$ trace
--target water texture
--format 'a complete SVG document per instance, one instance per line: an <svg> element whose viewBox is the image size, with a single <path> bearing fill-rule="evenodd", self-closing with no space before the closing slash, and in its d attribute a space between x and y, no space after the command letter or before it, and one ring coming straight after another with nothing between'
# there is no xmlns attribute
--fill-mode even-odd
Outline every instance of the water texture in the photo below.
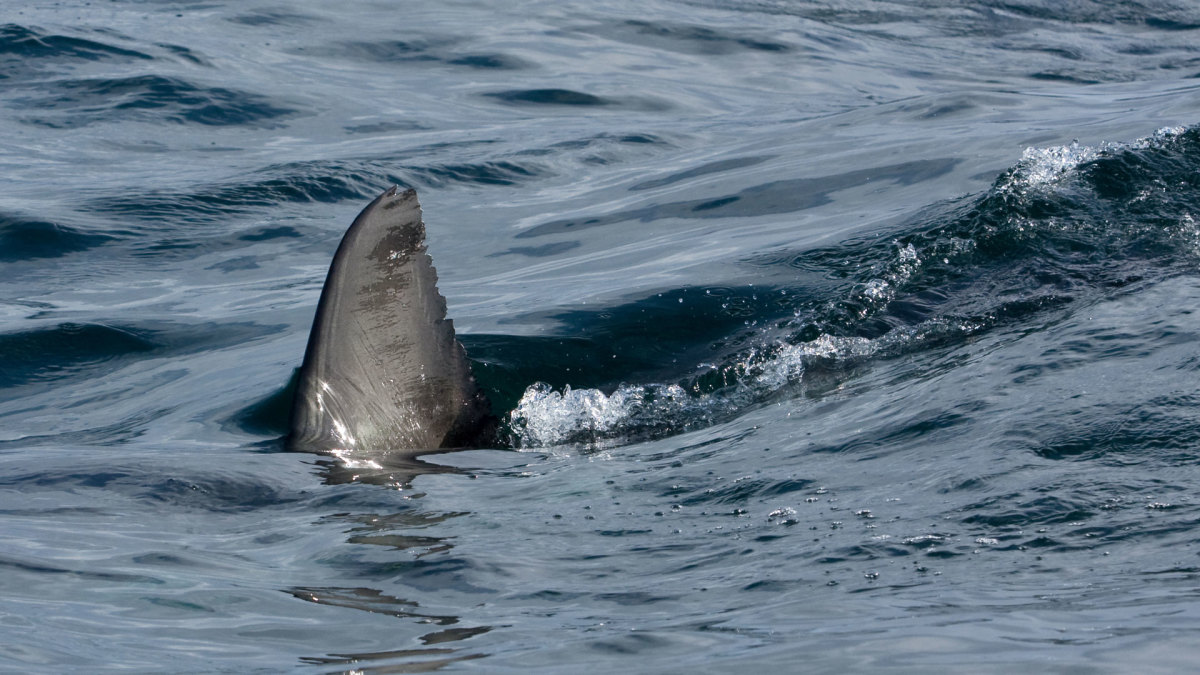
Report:
<svg viewBox="0 0 1200 675"><path fill-rule="evenodd" d="M1200 393L1200 12L1190 3L652 1L648 3L155 2L120 0L15 8L0 19L0 671L23 672L796 672L1184 672L1200 658ZM448 310L502 422L499 447L357 464L284 450L290 384L334 247L359 208L392 183L418 189Z"/></svg>

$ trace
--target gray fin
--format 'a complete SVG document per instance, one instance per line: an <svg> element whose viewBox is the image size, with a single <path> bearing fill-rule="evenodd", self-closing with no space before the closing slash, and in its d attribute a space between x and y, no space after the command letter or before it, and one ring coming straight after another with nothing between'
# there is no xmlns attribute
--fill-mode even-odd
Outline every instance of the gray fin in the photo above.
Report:
<svg viewBox="0 0 1200 675"><path fill-rule="evenodd" d="M355 455L394 452L413 452L466 445L485 429L491 419L486 398L478 391L463 349L446 314L446 304L437 287L437 275L424 243L425 231L415 190L390 188L368 205L348 229L333 259L318 306L293 403L289 449Z"/></svg>

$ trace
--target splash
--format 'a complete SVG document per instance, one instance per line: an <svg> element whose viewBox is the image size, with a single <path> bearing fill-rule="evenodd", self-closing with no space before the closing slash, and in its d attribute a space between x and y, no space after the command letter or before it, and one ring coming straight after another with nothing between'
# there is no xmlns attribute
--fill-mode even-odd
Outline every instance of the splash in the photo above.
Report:
<svg viewBox="0 0 1200 675"><path fill-rule="evenodd" d="M668 435L716 423L776 394L801 387L807 367L840 368L874 357L907 350L915 343L945 336L967 334L983 327L978 324L933 320L914 327L899 329L879 338L843 337L824 334L811 341L796 344L780 343L749 350L733 363L721 367L705 364L700 367L705 372L681 384L621 385L608 394L595 388L575 389L568 385L559 391L542 382L529 386L506 421L515 447L525 449L572 445L601 448L624 443L636 438ZM710 376L731 384L709 391L705 389L704 382Z"/></svg>
<svg viewBox="0 0 1200 675"><path fill-rule="evenodd" d="M1063 180L1072 177L1080 166L1104 156L1127 150L1143 150L1161 147L1184 133L1187 128L1180 126L1162 127L1152 135L1127 143L1106 142L1096 146L1081 145L1075 140L1070 145L1042 148L1026 148L1017 164L1000 183L998 187L1000 192L1025 194L1031 190L1058 184Z"/></svg>
<svg viewBox="0 0 1200 675"><path fill-rule="evenodd" d="M873 269L875 276L864 283L853 292L852 299L858 307L858 318L863 318L887 306L912 277L918 273L922 266L922 260L917 250L912 243L903 244L894 241L897 251L895 257Z"/></svg>
<svg viewBox="0 0 1200 675"><path fill-rule="evenodd" d="M541 382L528 387L517 406L510 414L509 424L517 438L519 447L540 447L582 442L595 443L632 427L636 420L658 418L665 420L682 414L693 405L682 386L676 385L621 386L608 395L597 389L573 389L568 385L560 392Z"/></svg>
<svg viewBox="0 0 1200 675"><path fill-rule="evenodd" d="M1067 176L1081 164L1096 159L1101 151L1096 148L1081 145L1073 141L1070 145L1046 148L1027 148L1023 153L1019 164L1014 172L1013 188L1030 188L1050 184Z"/></svg>
<svg viewBox="0 0 1200 675"><path fill-rule="evenodd" d="M804 356L809 346L774 345L768 348L752 348L731 363L721 366L702 364L698 367L700 374L682 383L637 385L624 384L607 394L597 388L573 389L568 385L559 392L543 382L529 386L507 420L516 448L534 448L572 444L602 447L634 438L665 435L711 424L730 415L759 397L800 381L804 366ZM712 379L728 384L714 388L707 382ZM821 345L815 351L826 352L828 347Z"/></svg>

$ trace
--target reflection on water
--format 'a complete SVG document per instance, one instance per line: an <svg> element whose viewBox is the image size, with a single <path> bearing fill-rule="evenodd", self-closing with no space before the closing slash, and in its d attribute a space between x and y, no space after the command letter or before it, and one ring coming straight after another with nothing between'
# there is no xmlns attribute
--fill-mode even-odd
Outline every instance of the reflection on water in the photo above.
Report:
<svg viewBox="0 0 1200 675"><path fill-rule="evenodd" d="M348 525L346 543L354 545L378 546L393 552L408 552L413 562L408 564L389 558L370 571L364 568L373 564L365 561L349 562L354 554L343 554L335 564L354 565L360 578L403 579L412 574L423 575L432 573L419 562L422 558L450 553L454 547L449 538L415 534L451 519L469 515L465 512L430 513L414 509L388 513L340 513L327 516L322 522L340 522ZM413 649L301 657L301 662L322 665L353 666L356 672L387 673L426 672L436 670L455 662L484 657L482 653L463 653L451 644L489 632L492 626L457 627L431 631L416 638L425 645L452 645L444 648ZM430 463L399 452L392 456L373 456L371 468L350 467L340 459L322 459L317 462L324 480L329 485L358 483L406 492L405 499L415 500L425 496L411 489L412 480L421 474L464 473L458 468ZM292 597L317 604L350 609L445 627L460 623L459 616L422 612L418 602L393 596L373 587L295 587L286 590ZM444 567L446 560L438 559L431 565L435 569Z"/></svg>
<svg viewBox="0 0 1200 675"><path fill-rule="evenodd" d="M347 672L376 674L432 672L457 662L482 658L487 654L472 654L452 656L453 650L432 648L428 649L402 650L353 654L334 654L324 657L301 657L300 662L321 665L354 666ZM396 659L403 663L385 663ZM426 659L432 656L440 656L444 658Z"/></svg>
<svg viewBox="0 0 1200 675"><path fill-rule="evenodd" d="M424 461L408 453L397 452L392 454L380 453L372 453L369 457L369 461L347 461L343 458L321 458L315 463L321 468L321 476L326 484L333 485L356 483L385 486L397 489L407 489L415 477L427 474L450 473L460 473L459 469L449 466ZM423 456L429 456L452 451L426 452Z"/></svg>

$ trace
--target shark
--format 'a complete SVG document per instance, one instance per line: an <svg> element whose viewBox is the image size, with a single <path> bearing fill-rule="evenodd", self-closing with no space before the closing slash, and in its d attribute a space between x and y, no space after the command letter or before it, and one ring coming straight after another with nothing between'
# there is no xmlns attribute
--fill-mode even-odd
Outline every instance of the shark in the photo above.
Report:
<svg viewBox="0 0 1200 675"><path fill-rule="evenodd" d="M438 286L437 273L427 249L421 208L415 190L392 186L367 205L347 229L334 256L321 293L292 402L288 449L350 457L412 455L456 448L477 447L497 426L487 397L478 387Z"/></svg>

